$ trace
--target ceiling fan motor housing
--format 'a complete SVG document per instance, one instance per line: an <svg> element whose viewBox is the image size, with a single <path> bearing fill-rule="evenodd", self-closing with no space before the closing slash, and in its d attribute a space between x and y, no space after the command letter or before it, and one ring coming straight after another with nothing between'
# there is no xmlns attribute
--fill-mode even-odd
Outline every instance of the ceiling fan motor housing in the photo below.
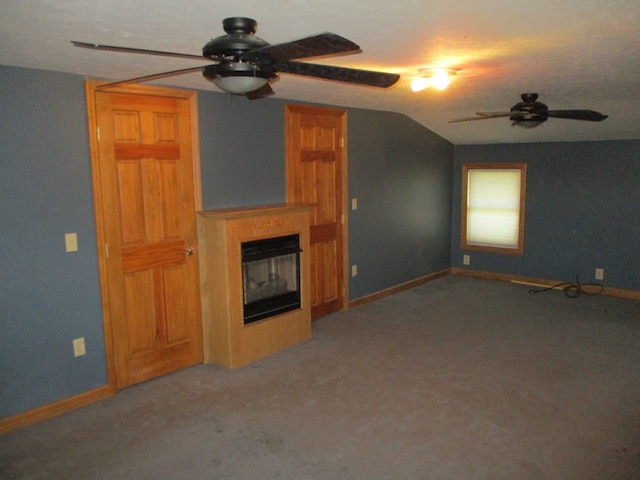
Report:
<svg viewBox="0 0 640 480"><path fill-rule="evenodd" d="M227 61L205 67L203 71L203 75L207 80L212 81L217 78L232 76L258 77L260 78L271 79L277 77L273 69L266 68L262 68L259 66L251 63Z"/></svg>
<svg viewBox="0 0 640 480"><path fill-rule="evenodd" d="M522 102L520 102L511 107L510 111L515 114L508 118L514 123L512 124L525 128L533 128L548 120L548 109L547 105L537 101L538 95L537 93L526 93L521 95Z"/></svg>
<svg viewBox="0 0 640 480"><path fill-rule="evenodd" d="M208 58L220 60L229 57L234 57L237 61L241 61L241 56L248 51L258 48L264 47L269 45L266 41L254 35L257 30L257 22L252 19L241 17L232 17L224 20L223 25L224 29L227 34L215 38L209 41L203 48L203 56Z"/></svg>

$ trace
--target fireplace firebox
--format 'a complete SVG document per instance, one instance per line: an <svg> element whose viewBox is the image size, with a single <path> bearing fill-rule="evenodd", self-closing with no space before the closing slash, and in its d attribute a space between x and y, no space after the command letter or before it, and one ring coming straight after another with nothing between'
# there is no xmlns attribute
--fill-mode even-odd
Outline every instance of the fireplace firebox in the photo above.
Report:
<svg viewBox="0 0 640 480"><path fill-rule="evenodd" d="M299 234L250 241L241 243L244 325L256 321L296 309L301 307L300 282L300 270L299 263L300 255Z"/></svg>

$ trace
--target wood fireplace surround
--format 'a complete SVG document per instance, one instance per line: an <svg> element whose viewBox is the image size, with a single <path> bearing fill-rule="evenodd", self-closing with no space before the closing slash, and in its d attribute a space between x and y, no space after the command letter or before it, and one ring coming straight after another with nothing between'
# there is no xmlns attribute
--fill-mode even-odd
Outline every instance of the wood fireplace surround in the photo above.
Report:
<svg viewBox="0 0 640 480"><path fill-rule="evenodd" d="M214 363L230 368L237 368L311 337L309 233L310 206L289 204L205 211L199 212L197 218L204 356L204 363ZM295 234L299 235L300 254L299 258L300 278L300 308L246 324L244 320L241 247L243 242Z"/></svg>

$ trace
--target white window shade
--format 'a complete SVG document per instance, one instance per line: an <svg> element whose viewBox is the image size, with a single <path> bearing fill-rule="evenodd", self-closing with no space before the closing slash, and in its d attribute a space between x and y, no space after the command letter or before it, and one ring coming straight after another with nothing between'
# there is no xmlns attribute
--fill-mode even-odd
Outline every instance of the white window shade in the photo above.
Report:
<svg viewBox="0 0 640 480"><path fill-rule="evenodd" d="M519 248L519 233L521 189L521 169L469 169L467 187L467 243L471 245L479 245L504 248Z"/></svg>

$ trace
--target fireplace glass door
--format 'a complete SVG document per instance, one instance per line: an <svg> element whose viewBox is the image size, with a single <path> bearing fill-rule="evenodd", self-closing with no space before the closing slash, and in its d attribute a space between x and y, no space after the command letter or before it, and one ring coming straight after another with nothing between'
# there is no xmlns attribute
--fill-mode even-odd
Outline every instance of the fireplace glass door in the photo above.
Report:
<svg viewBox="0 0 640 480"><path fill-rule="evenodd" d="M245 242L241 243L242 261L244 324L246 324L295 309L300 308L300 279L299 262L300 258L299 235L286 236Z"/></svg>

